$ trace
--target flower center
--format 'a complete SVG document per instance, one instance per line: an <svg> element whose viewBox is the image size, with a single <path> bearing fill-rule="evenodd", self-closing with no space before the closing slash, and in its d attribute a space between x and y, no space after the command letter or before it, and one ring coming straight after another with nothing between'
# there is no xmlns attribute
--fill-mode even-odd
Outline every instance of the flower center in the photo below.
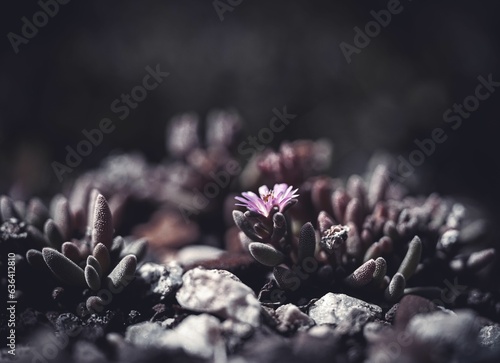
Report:
<svg viewBox="0 0 500 363"><path fill-rule="evenodd" d="M274 196L273 191L268 192L266 195L265 194L262 198L262 200L266 203L268 203L270 199L274 198Z"/></svg>

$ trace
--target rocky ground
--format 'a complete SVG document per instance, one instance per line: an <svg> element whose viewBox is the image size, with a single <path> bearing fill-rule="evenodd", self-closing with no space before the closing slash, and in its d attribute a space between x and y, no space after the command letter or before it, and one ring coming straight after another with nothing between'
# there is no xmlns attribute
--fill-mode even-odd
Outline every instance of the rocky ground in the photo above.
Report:
<svg viewBox="0 0 500 363"><path fill-rule="evenodd" d="M488 220L470 205L437 195L417 196L398 182L388 158L376 159L365 175L335 178L322 174L332 153L326 142L300 141L283 144L278 152L266 149L246 164L234 153L239 120L235 115L222 113L208 124L206 139L185 131L198 128L197 121L186 116L170 123L167 144L172 158L153 166L137 155L117 155L103 162L102 167L88 172L69 182L66 189L47 202L34 198L20 202L3 195L0 201L1 213L2 301L16 300L14 346L2 349L1 361L40 362L307 362L498 362L500 358L500 291L494 277L498 270L495 257L497 246L489 234ZM214 175L225 182L211 198L201 195L207 183L214 183ZM3 308L0 315L2 334L9 337L10 311ZM242 170L230 176L227 166L232 162ZM15 275L3 277L8 266L15 266Z"/></svg>

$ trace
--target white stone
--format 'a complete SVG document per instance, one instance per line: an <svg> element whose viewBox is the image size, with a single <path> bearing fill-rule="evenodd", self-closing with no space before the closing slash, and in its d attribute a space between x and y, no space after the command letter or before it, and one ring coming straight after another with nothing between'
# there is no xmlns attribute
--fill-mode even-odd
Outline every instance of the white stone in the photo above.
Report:
<svg viewBox="0 0 500 363"><path fill-rule="evenodd" d="M328 324L333 324L338 325L350 317L353 312L360 310L374 318L381 318L382 310L378 305L370 304L362 300L354 298L344 294L327 293L327 294L313 304L309 310L309 316L314 320L317 325Z"/></svg>

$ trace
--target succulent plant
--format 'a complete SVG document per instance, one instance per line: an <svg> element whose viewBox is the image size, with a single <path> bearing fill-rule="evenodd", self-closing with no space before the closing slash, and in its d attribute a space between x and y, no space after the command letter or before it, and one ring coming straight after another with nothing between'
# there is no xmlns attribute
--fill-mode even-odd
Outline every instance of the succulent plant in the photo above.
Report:
<svg viewBox="0 0 500 363"><path fill-rule="evenodd" d="M38 226L43 225L43 235L33 224L31 231L37 231L41 243L45 242L45 246L40 249L29 249L26 253L26 259L33 268L47 272L65 286L72 286L82 288L89 288L94 294L104 288L113 293L117 293L133 279L138 261L145 255L147 245L146 240L140 239L125 246L124 239L120 236L113 238L113 224L111 211L105 197L95 190L90 196L89 209L91 217L84 236L80 239L74 238L69 240L76 222L74 216L70 211L66 198L58 196L52 205L54 219L49 218L44 221L45 211L38 202L29 205L37 207L27 209L33 213L27 215L27 220L36 221ZM101 296L90 296L86 302L86 306L89 311L100 311L98 307L106 305Z"/></svg>
<svg viewBox="0 0 500 363"><path fill-rule="evenodd" d="M355 295L366 295L375 300L385 299L389 303L397 302L405 293L426 295L429 291L428 286L442 285L443 281L458 276L471 276L492 262L495 252L492 248L462 252L468 234L463 231L464 207L457 203L451 204L434 194L426 198L406 196L402 187L391 180L387 165L379 165L373 172L368 184L358 175L350 176L345 187L340 182L317 177L313 183L318 183L313 204L329 210L318 210L317 222L318 232L310 222L306 222L298 231L296 218L284 214L296 201L296 190L287 189L289 199L282 205L265 186L259 189L260 197L251 192L242 193L244 198L238 197L238 206L246 207L248 211L233 210L233 218L240 231L240 238L251 254L259 263L272 268L275 283L283 292L294 292L314 285L327 290L347 291ZM407 283L412 276L416 276L411 287ZM286 188L286 184L278 184L279 191Z"/></svg>

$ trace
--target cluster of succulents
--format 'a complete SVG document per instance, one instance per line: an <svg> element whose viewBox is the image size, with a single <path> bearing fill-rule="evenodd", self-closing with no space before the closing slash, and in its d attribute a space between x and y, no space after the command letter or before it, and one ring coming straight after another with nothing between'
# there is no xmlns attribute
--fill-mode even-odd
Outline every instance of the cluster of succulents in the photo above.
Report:
<svg viewBox="0 0 500 363"><path fill-rule="evenodd" d="M486 275L496 253L483 238L482 218L471 217L466 206L435 194L415 198L393 176L389 164L380 163L365 176L351 175L346 181L320 174L328 167L332 149L327 142L302 140L283 143L277 151L267 149L254 154L242 171L226 176L218 194L203 205L190 209L192 198L226 171L228 163L240 166L233 150L240 125L238 115L223 112L209 116L204 139L197 116L188 113L175 118L167 129L167 146L171 159L162 164L150 165L137 154L111 156L101 166L78 177L65 195L55 195L48 208L38 197L25 203L0 196L0 257L15 252L19 307L24 321L36 314L39 326L50 322L60 335L68 328L86 328L78 340L100 341L105 350L129 352L154 343L167 349L187 347L186 354L211 358L213 347L206 343L216 335L228 354L241 355L241 346L266 340L298 342L322 340L321 346L331 349L331 356L325 353L323 360L346 353L346 361L361 361L367 344L376 350L392 324L395 330L386 335L390 337L416 314L438 310L435 303L451 308L472 307L491 320L500 320L500 291ZM444 293L450 283L459 284L460 290ZM319 339L326 330L337 338ZM186 339L186 330L199 340ZM222 236L226 237L226 251L222 250ZM490 331L500 331L488 321ZM193 323L201 330L193 333Z"/></svg>
<svg viewBox="0 0 500 363"><path fill-rule="evenodd" d="M259 189L260 197L251 192L243 193L243 198L237 196L237 206L245 207L247 211L233 210L233 218L240 231L240 239L255 259L262 264L273 268L273 278L281 292L292 292L316 285L330 291L347 291L352 295L360 295L376 301L384 300L390 303L396 302L406 293L418 294L429 297L438 297L441 293L440 285L447 279L466 275L469 279L492 262L496 251L492 248L482 249L470 242L473 237L463 229L464 208L461 204L453 203L433 194L425 198L407 196L402 186L391 180L389 169L386 165L379 165L373 172L368 183L358 175L351 176L345 184L325 177L313 179L311 192L302 199L290 194L292 187L278 183L271 192L264 186ZM296 202L298 210L310 204L315 210L318 232L309 220L303 226L299 218L295 218L287 212ZM284 296L269 288L267 297L272 302L281 302ZM407 281L414 275L410 285Z"/></svg>
<svg viewBox="0 0 500 363"><path fill-rule="evenodd" d="M147 244L146 240L140 239L128 243L120 236L113 237L114 233L112 213L104 196L94 189L89 195L88 208L78 209L76 213L70 208L67 198L61 195L55 196L49 209L37 198L31 200L25 208L4 195L1 199L1 215L4 222L3 227L13 225L24 230L22 235L26 240L28 249L19 246L17 252L24 253L27 261L37 273L43 273L54 278L63 286L88 289L92 292L86 299L86 308L91 312L101 311L106 302L98 293L101 289L106 289L115 294L119 292L133 280L138 260L143 258L146 252ZM83 210L87 211L87 225L83 224ZM57 294L57 288L53 294Z"/></svg>

